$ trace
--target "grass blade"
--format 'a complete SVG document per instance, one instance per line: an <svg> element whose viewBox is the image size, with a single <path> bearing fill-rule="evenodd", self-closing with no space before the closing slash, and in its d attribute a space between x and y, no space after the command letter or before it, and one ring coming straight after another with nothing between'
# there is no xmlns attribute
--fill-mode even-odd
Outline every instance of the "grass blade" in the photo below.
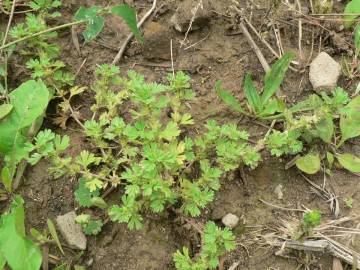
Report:
<svg viewBox="0 0 360 270"><path fill-rule="evenodd" d="M259 112L262 110L262 104L261 99L258 93L257 94L257 90L254 85L252 80L251 75L247 74L245 78L244 91L245 95L250 106L253 111L254 112L258 113Z"/></svg>
<svg viewBox="0 0 360 270"><path fill-rule="evenodd" d="M138 41L143 42L143 38L137 26L136 14L134 8L131 7L125 4L124 4L113 7L111 10L111 13L119 16L124 19L124 20Z"/></svg>
<svg viewBox="0 0 360 270"><path fill-rule="evenodd" d="M241 105L239 101L232 95L221 87L221 82L219 81L217 81L215 85L215 89L218 95L222 100L225 103L233 109L239 112L244 113L244 110Z"/></svg>
<svg viewBox="0 0 360 270"><path fill-rule="evenodd" d="M47 223L49 231L51 235L55 242L62 254L64 254L64 252L58 236L55 226L51 219L47 219Z"/></svg>
<svg viewBox="0 0 360 270"><path fill-rule="evenodd" d="M280 86L283 81L285 74L288 69L290 65L290 63L293 59L295 55L291 53L287 53L282 56L272 67L270 71L265 75L265 81L264 90L261 101L264 105L270 98L278 90Z"/></svg>

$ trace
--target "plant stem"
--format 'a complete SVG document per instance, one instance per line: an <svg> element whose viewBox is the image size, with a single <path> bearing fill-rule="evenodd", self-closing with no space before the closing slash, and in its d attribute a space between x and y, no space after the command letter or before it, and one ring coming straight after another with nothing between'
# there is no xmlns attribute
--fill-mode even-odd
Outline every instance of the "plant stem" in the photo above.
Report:
<svg viewBox="0 0 360 270"><path fill-rule="evenodd" d="M14 13L16 4L16 0L13 0L11 11L7 26L4 37L2 44L2 46L4 46L6 42L7 37L10 29L13 18Z"/></svg>
<svg viewBox="0 0 360 270"><path fill-rule="evenodd" d="M27 40L31 38L35 37L51 32L65 28L75 25L81 24L85 22L85 20L80 20L82 21L77 21L61 25L51 28L35 33L21 38L8 43L0 47L0 51L8 47L13 45Z"/></svg>

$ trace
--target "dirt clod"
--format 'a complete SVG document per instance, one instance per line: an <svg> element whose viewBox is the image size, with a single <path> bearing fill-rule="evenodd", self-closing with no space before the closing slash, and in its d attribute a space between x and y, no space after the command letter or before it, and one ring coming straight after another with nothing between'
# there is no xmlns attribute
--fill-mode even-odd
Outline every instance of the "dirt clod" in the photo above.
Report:
<svg viewBox="0 0 360 270"><path fill-rule="evenodd" d="M56 218L56 221L59 229L62 235L68 244L72 247L81 250L85 250L86 248L87 240L84 234L80 225L75 223L76 213L73 211L70 212Z"/></svg>
<svg viewBox="0 0 360 270"><path fill-rule="evenodd" d="M145 41L143 45L143 54L144 58L151 60L171 60L171 39L174 39L174 35L173 31L166 26L156 22L151 22L145 31L144 36ZM177 51L175 47L175 42L173 42L173 50L174 56Z"/></svg>
<svg viewBox="0 0 360 270"><path fill-rule="evenodd" d="M211 15L210 1L206 0L196 1L190 0L186 0L179 5L175 13L171 19L171 22L176 30L180 32L185 33L188 29L191 24L191 32L202 28L206 26L210 23Z"/></svg>

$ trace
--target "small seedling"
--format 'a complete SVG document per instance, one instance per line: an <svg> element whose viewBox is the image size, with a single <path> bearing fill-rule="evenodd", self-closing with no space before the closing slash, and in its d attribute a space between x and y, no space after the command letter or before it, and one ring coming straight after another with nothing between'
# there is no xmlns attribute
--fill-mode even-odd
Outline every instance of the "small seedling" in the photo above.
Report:
<svg viewBox="0 0 360 270"><path fill-rule="evenodd" d="M184 247L182 251L177 251L173 256L176 268L176 269L181 270L201 270L216 269L219 264L219 258L225 254L225 253L235 249L235 237L231 231L227 228L223 229L218 228L214 222L211 221L206 224L203 236L203 244L200 251L199 256L195 259L191 259L188 248Z"/></svg>
<svg viewBox="0 0 360 270"><path fill-rule="evenodd" d="M351 197L347 197L349 198L345 198L344 201L347 207L351 209L353 208L353 198Z"/></svg>
<svg viewBox="0 0 360 270"><path fill-rule="evenodd" d="M295 236L295 240L303 239L303 238L311 235L314 228L315 228L320 225L321 219L321 212L317 210L313 210L305 213L304 214L302 220L301 220Z"/></svg>
<svg viewBox="0 0 360 270"><path fill-rule="evenodd" d="M248 106L251 114L257 117L262 118L274 115L274 114L283 112L285 106L284 102L275 98L272 98L273 96L279 88L290 65L290 63L293 59L294 55L290 53L287 53L273 65L270 71L266 75L264 79L264 87L261 96L259 93L254 84L250 75L246 74L244 85L244 91ZM245 110L240 103L240 102L227 91L221 88L220 82L218 81L215 88L220 98L233 109L241 113L247 114Z"/></svg>

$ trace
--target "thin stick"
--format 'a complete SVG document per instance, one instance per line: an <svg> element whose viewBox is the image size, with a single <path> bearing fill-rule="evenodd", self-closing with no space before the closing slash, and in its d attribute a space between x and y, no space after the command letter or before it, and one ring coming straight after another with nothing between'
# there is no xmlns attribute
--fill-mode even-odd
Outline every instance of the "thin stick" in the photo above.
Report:
<svg viewBox="0 0 360 270"><path fill-rule="evenodd" d="M180 47L181 49L184 43L185 45L185 42L191 29L196 16L198 10L202 4L202 0L200 0L195 8L194 13L193 11L193 15L191 19L187 30L185 34L185 36L182 42L181 43Z"/></svg>
<svg viewBox="0 0 360 270"><path fill-rule="evenodd" d="M7 38L11 25L14 14L16 4L16 0L13 0L11 11L7 26L5 33L4 39L3 40L2 45L3 47L6 43Z"/></svg>
<svg viewBox="0 0 360 270"><path fill-rule="evenodd" d="M77 70L75 74L75 77L77 77L77 76L86 62L87 60L87 58L85 58L80 66Z"/></svg>
<svg viewBox="0 0 360 270"><path fill-rule="evenodd" d="M132 39L134 36L135 35L131 32L127 37L125 41L120 48L112 63L114 65L120 61L125 51L128 44ZM142 18L137 25L137 26L139 29L150 16L154 11L156 8L157 0L153 0L153 2L152 6L149 10Z"/></svg>
<svg viewBox="0 0 360 270"><path fill-rule="evenodd" d="M302 34L303 36L302 27L302 20L303 19L299 18L298 23L298 43L300 58L303 59L302 44ZM297 0L297 3L299 11L301 12L301 4L299 0Z"/></svg>
<svg viewBox="0 0 360 270"><path fill-rule="evenodd" d="M286 208L272 204L265 201L261 199L259 199L261 202L269 206L280 210L287 211L292 211L303 212L307 212L304 210L300 209Z"/></svg>
<svg viewBox="0 0 360 270"><path fill-rule="evenodd" d="M81 24L85 22L84 20L80 20L82 21L78 21L65 24L61 25L51 28L35 33L24 37L13 41L3 45L0 47L0 51L15 44L22 42L35 37L48 33L65 28L75 25Z"/></svg>
<svg viewBox="0 0 360 270"><path fill-rule="evenodd" d="M196 42L191 45L187 46L189 47L184 48L184 52L185 51L197 45L205 40L210 36L211 32L209 32L205 37L200 40Z"/></svg>
<svg viewBox="0 0 360 270"><path fill-rule="evenodd" d="M270 51L272 54L278 58L280 58L280 56L271 46L259 33L251 23L245 18L244 19L244 20L250 28L260 40Z"/></svg>
<svg viewBox="0 0 360 270"><path fill-rule="evenodd" d="M173 56L173 41L171 38L170 42L170 46L171 58L171 66L174 79L175 77L174 63Z"/></svg>
<svg viewBox="0 0 360 270"><path fill-rule="evenodd" d="M257 56L265 72L268 72L270 69L270 67L266 60L261 51L252 38L245 25L242 20L240 24L241 25L239 25L249 44L252 48Z"/></svg>

